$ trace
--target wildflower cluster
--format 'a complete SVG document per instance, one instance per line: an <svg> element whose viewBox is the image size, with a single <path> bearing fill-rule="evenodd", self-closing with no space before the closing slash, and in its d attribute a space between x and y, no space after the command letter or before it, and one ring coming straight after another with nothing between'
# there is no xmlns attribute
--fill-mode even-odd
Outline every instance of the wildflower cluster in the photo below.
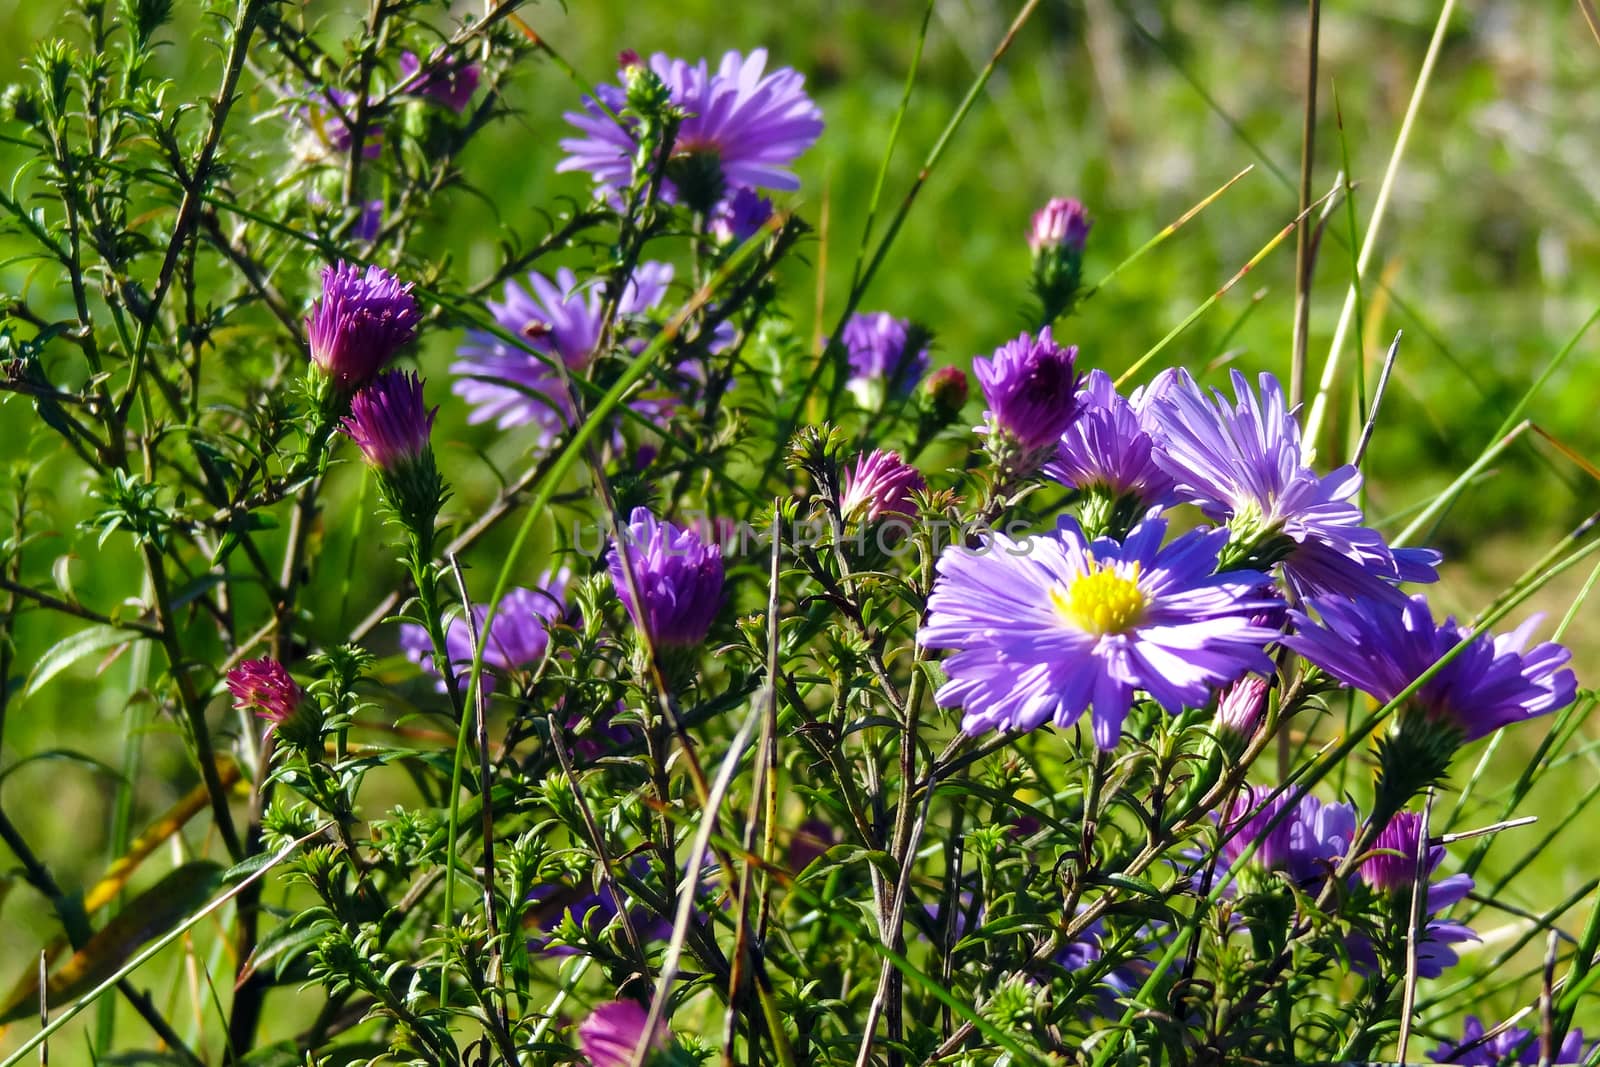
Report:
<svg viewBox="0 0 1600 1067"><path fill-rule="evenodd" d="M690 1065L1347 1062L1411 1053L1424 1033L1440 1062L1578 1062L1587 1050L1577 993L1592 986L1597 924L1521 975L1489 951L1499 852L1533 772L1500 786L1464 764L1540 745L1535 770L1561 757L1589 709L1565 648L1507 601L1471 621L1442 620L1420 592L1445 562L1368 511L1358 466L1321 465L1275 375L1174 367L1139 377L1140 353L1078 346L1111 211L1063 197L1014 208L1006 308L1035 302L1030 330L998 332L973 356L940 345L936 307L876 307L875 256L844 298L800 287L823 114L801 73L759 47L710 61L623 52L614 81L572 95L560 124L528 133L507 72L558 52L508 5L434 26L420 4L376 4L340 44L282 4L220 3L222 89L207 108L169 106L149 62L173 5L130 2L125 26L82 4L94 56L59 42L38 50L5 136L32 154L0 212L52 279L7 302L0 399L26 455L74 467L94 503L17 488L17 533L0 545L0 741L20 618L58 625L17 699L95 685L129 715L108 874L82 894L54 876L3 807L0 830L60 927L25 949L6 1017L76 1004L28 1040L41 1045L95 996L124 998L85 1038L96 1062ZM462 154L486 130L507 138L572 196L553 213L506 212L494 247L462 231L490 153ZM176 989L211 992L181 1019L129 976L183 938ZM1508 1005L1472 995L1468 978L1505 966ZM1479 1019L1542 998L1538 1030ZM79 542L97 560L92 584L71 582Z"/></svg>

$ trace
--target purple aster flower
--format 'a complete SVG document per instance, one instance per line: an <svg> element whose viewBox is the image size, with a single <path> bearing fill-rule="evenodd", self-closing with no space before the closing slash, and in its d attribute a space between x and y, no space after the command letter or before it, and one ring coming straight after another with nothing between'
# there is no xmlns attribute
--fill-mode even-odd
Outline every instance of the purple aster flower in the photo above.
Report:
<svg viewBox="0 0 1600 1067"><path fill-rule="evenodd" d="M1417 718L1458 731L1462 741L1473 741L1505 726L1563 708L1575 698L1576 678L1564 665L1572 658L1569 649L1549 641L1524 651L1540 618L1536 616L1506 635L1478 635L1410 698L1400 718ZM1385 600L1348 601L1331 597L1312 600L1318 619L1301 610L1291 611L1296 633L1283 642L1341 681L1387 704L1472 632L1451 618L1436 624L1424 597L1416 596L1397 605Z"/></svg>
<svg viewBox="0 0 1600 1067"><path fill-rule="evenodd" d="M344 153L350 150L354 138L346 117L354 121L358 94L335 88L309 93L306 106L298 113L301 121L308 127L319 148ZM370 160L378 158L382 150L382 128L369 114L362 153L363 158ZM323 151L313 150L315 155L322 155Z"/></svg>
<svg viewBox="0 0 1600 1067"><path fill-rule="evenodd" d="M1461 1040L1443 1042L1429 1055L1434 1062L1485 1067L1497 1067L1502 1064L1534 1065L1541 1062L1541 1041L1537 1032L1517 1027L1508 1027L1485 1041L1488 1030L1477 1016L1469 1015L1464 1019ZM1570 1030L1558 1048L1554 1050L1549 1063L1561 1065L1586 1063L1589 1054L1584 1047L1584 1036L1582 1030Z"/></svg>
<svg viewBox="0 0 1600 1067"><path fill-rule="evenodd" d="M1083 204L1073 198L1051 198L1032 218L1028 238L1029 245L1035 256L1058 249L1077 254L1082 254L1091 225L1091 221Z"/></svg>
<svg viewBox="0 0 1600 1067"><path fill-rule="evenodd" d="M1362 482L1357 468L1347 465L1326 476L1318 476L1303 462L1299 424L1288 412L1280 386L1270 373L1259 376L1259 397L1251 391L1244 375L1232 372L1235 402L1231 404L1220 392L1208 396L1185 370L1167 373L1153 390L1157 463L1173 478L1179 497L1200 506L1209 517L1229 523L1237 541L1282 559L1285 576L1301 595L1321 594L1382 596L1404 599L1392 584L1401 580L1432 581L1436 553L1407 552L1403 566L1378 532L1364 525L1362 513L1352 499Z"/></svg>
<svg viewBox="0 0 1600 1067"><path fill-rule="evenodd" d="M909 320L896 318L886 312L853 313L840 332L839 342L844 348L850 368L847 384L862 406L874 409L880 407L888 394L907 396L914 391L928 364L928 351L920 331L916 331Z"/></svg>
<svg viewBox="0 0 1600 1067"><path fill-rule="evenodd" d="M1361 863L1359 874L1363 881L1380 892L1392 893L1415 884L1422 820L1416 812L1398 812L1377 836L1372 845L1374 852ZM1431 846L1425 861L1425 873L1431 873L1443 859L1445 852L1442 846Z"/></svg>
<svg viewBox="0 0 1600 1067"><path fill-rule="evenodd" d="M399 65L403 80L402 89L407 93L428 98L458 113L465 110L479 83L480 73L476 65L459 58L441 58L436 54L430 58L428 68L425 72L417 55L408 51L402 54Z"/></svg>
<svg viewBox="0 0 1600 1067"><path fill-rule="evenodd" d="M1162 469L1155 456L1155 444L1151 434L1154 420L1149 411L1149 393L1137 389L1130 400L1118 394L1110 376L1100 369L1090 371L1076 397L1080 412L1062 434L1054 459L1044 466L1043 473L1070 487L1087 490L1100 489L1115 497L1131 497L1148 506L1168 506L1174 499L1172 478Z"/></svg>
<svg viewBox="0 0 1600 1067"><path fill-rule="evenodd" d="M529 895L536 924L544 933L528 939L528 950L554 956L575 955L578 950L557 937L558 928L568 922L579 929L604 928L617 919L618 913L615 896L605 887L595 888L587 884L576 886L553 882L536 886ZM636 933L645 941L666 939L671 934L671 924L642 905L628 908L629 921ZM650 864L644 855L636 855L628 865L628 876L637 881L642 881L650 875Z"/></svg>
<svg viewBox="0 0 1600 1067"><path fill-rule="evenodd" d="M578 1028L580 1049L592 1067L628 1067L632 1064L635 1050L643 1040L649 1020L648 1010L636 1001L611 1001L596 1008ZM657 1052L666 1050L669 1038L663 1021L649 1038L648 1047Z"/></svg>
<svg viewBox="0 0 1600 1067"><path fill-rule="evenodd" d="M855 467L845 473L839 504L841 514L847 521L858 514L870 525L889 515L915 517L917 510L912 494L926 490L926 483L919 471L902 459L897 451L875 450L858 458Z"/></svg>
<svg viewBox="0 0 1600 1067"><path fill-rule="evenodd" d="M512 588L503 596L485 639L483 686L486 692L493 688L493 672L507 674L535 666L544 658L549 642L548 626L565 615L564 595L569 576L564 569L542 576L537 589ZM445 635L446 651L459 685L466 685L473 660L472 630L459 614L452 619ZM432 645L423 627L405 623L401 628L400 645L407 656L430 673L437 673ZM487 614L487 605L473 605L473 619L482 637L482 623ZM437 687L442 693L447 688L442 678Z"/></svg>
<svg viewBox="0 0 1600 1067"><path fill-rule="evenodd" d="M557 371L541 359L485 331L469 330L450 371L460 377L452 389L472 407L469 424L493 420L503 429L531 423L539 428L543 445L563 432L572 412L572 403ZM503 330L523 338L534 351L564 361L570 373L581 374L595 357L602 324L603 296L600 284L580 284L572 271L562 267L553 280L537 272L529 275L531 294L513 282L506 282L504 303L489 302L489 309ZM674 273L671 265L648 261L638 266L618 305L619 318L638 317L661 302Z"/></svg>
<svg viewBox="0 0 1600 1067"><path fill-rule="evenodd" d="M311 361L318 369L348 391L369 381L391 360L398 349L414 339L420 322L420 311L411 291L412 283L401 283L396 277L376 265L363 268L343 262L323 269L321 294L306 319Z"/></svg>
<svg viewBox="0 0 1600 1067"><path fill-rule="evenodd" d="M362 241L371 242L378 236L382 229L384 203L382 199L371 199L364 202L362 212L353 230L353 236Z"/></svg>
<svg viewBox="0 0 1600 1067"><path fill-rule="evenodd" d="M1126 997L1139 989L1153 968L1147 959L1139 958L1151 944L1159 941L1160 937L1154 928L1147 926L1138 931L1135 944L1122 946L1121 952L1135 954L1135 958L1128 958L1099 977L1097 984L1099 988L1094 1006L1101 1015L1113 1016L1117 997ZM1092 966L1104 959L1108 934L1103 917L1091 922L1074 940L1057 953L1053 960L1066 971L1076 972ZM1077 910L1081 914L1085 906L1080 904Z"/></svg>
<svg viewBox="0 0 1600 1067"><path fill-rule="evenodd" d="M387 472L415 463L429 450L429 436L437 409L428 410L424 400L422 379L413 372L387 371L359 389L351 398L351 414L343 419L340 429L355 442L370 466Z"/></svg>
<svg viewBox="0 0 1600 1067"><path fill-rule="evenodd" d="M671 103L687 114L668 153L675 158L696 157L716 164L722 186L795 190L800 183L787 166L817 140L823 129L821 112L804 92L804 76L785 67L766 74L767 52L758 48L747 56L728 51L713 75L704 60L695 65L658 53L649 58L649 67L668 90ZM638 145L626 118L621 126L591 98L584 98L582 112L568 112L564 117L582 135L559 142L569 155L558 164L557 171L584 170L613 192L631 184ZM617 85L601 85L596 93L614 115L626 107L626 91Z"/></svg>
<svg viewBox="0 0 1600 1067"><path fill-rule="evenodd" d="M997 349L991 358L975 358L973 366L988 405L985 417L990 431L1013 438L1027 454L1055 445L1078 415L1080 409L1077 394L1082 381L1075 368L1077 348L1057 345L1048 326L1036 336L1025 333Z"/></svg>
<svg viewBox="0 0 1600 1067"><path fill-rule="evenodd" d="M621 532L643 607L642 616L630 593L617 544L608 554L608 566L615 589L636 625L644 629L656 647L691 646L703 641L720 607L724 577L721 547L707 544L695 533L654 517L646 507L633 510L627 529Z"/></svg>
<svg viewBox="0 0 1600 1067"><path fill-rule="evenodd" d="M1295 883L1307 887L1327 877L1348 851L1356 831L1357 815L1352 804L1326 804L1310 794L1297 795L1293 788L1278 793L1264 787L1245 786L1218 820L1224 835L1233 834L1222 844L1221 857L1229 867L1238 863L1249 845L1259 841L1251 861L1262 868L1285 871ZM1292 809L1280 818L1280 813L1292 804Z"/></svg>
<svg viewBox="0 0 1600 1067"><path fill-rule="evenodd" d="M270 658L262 658L242 662L227 673L225 684L234 698L234 705L238 710L251 712L279 726L291 719L304 694L280 661Z"/></svg>
<svg viewBox="0 0 1600 1067"><path fill-rule="evenodd" d="M1435 978L1459 959L1452 945L1479 939L1466 925L1437 917L1467 896L1475 883L1469 875L1460 874L1426 883L1445 856L1444 848L1432 845L1422 863L1425 898L1422 912L1425 924L1417 946L1418 972L1422 977ZM1422 817L1413 811L1397 812L1373 842L1373 854L1364 858L1358 871L1361 881L1379 893L1394 897L1398 913L1409 916L1411 888L1416 885ZM1355 933L1346 942L1357 972L1370 973L1381 965L1376 952L1366 934Z"/></svg>
<svg viewBox="0 0 1600 1067"><path fill-rule="evenodd" d="M598 711L592 716L588 729L578 735L572 745L572 751L583 760L593 761L612 752L633 738L634 732L629 726L615 722L617 712L623 709L619 700L614 706ZM563 728L570 733L578 731L583 725L583 717L575 714L567 716Z"/></svg>
<svg viewBox="0 0 1600 1067"><path fill-rule="evenodd" d="M1069 726L1092 704L1093 733L1100 748L1115 746L1135 691L1142 689L1170 713L1207 704L1212 690L1250 671L1271 673L1272 665L1262 648L1278 634L1250 622L1248 616L1262 607L1264 576L1251 572L1213 574L1227 531L1192 531L1163 548L1166 522L1148 517L1122 542L1086 539L1075 519L1063 518L1056 534L1019 543L997 532L979 552L953 546L942 554L919 643L955 651L943 664L950 680L936 694L941 706L964 706L963 728L970 734L990 729L1030 730L1048 721Z"/></svg>
<svg viewBox="0 0 1600 1067"><path fill-rule="evenodd" d="M1424 909L1425 921L1416 948L1418 976L1434 980L1460 961L1455 945L1482 940L1470 927L1452 920L1432 917L1465 896L1474 884L1469 876L1458 875L1430 884ZM1356 931L1347 937L1345 944L1354 971L1364 976L1378 972L1384 966L1369 936ZM1404 937L1402 921L1397 936Z"/></svg>
<svg viewBox="0 0 1600 1067"><path fill-rule="evenodd" d="M799 873L841 841L836 829L825 821L813 818L800 824L790 841L787 856L788 867L792 872Z"/></svg>
<svg viewBox="0 0 1600 1067"><path fill-rule="evenodd" d="M756 235L772 216L774 209L771 201L747 187L739 187L727 195L712 212L709 229L719 243L738 247Z"/></svg>

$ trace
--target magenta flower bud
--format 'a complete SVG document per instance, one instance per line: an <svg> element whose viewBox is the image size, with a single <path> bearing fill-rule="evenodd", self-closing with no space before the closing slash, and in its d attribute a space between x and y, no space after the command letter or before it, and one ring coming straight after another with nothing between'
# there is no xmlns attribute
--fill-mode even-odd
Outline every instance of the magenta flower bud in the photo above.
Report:
<svg viewBox="0 0 1600 1067"><path fill-rule="evenodd" d="M628 552L642 605L633 602L617 544L608 554L608 568L618 595L636 625L642 627L656 647L682 647L696 645L703 641L721 604L724 576L721 547L707 544L693 532L656 518L646 507L635 508L620 538Z"/></svg>
<svg viewBox="0 0 1600 1067"><path fill-rule="evenodd" d="M360 449L369 465L388 473L415 463L429 451L429 436L438 408L427 410L424 400L422 379L413 372L387 371L357 391L351 399L351 414L342 420L341 429Z"/></svg>
<svg viewBox="0 0 1600 1067"><path fill-rule="evenodd" d="M991 432L1011 438L1026 454L1055 448L1061 436L1076 418L1081 408L1077 395L1082 379L1076 371L1077 348L1057 345L1048 326L1036 336L1025 333L997 349L991 358L975 358L973 368L989 408L985 418Z"/></svg>
<svg viewBox="0 0 1600 1067"><path fill-rule="evenodd" d="M1036 255L1060 249L1078 256L1083 252L1091 223L1086 210L1080 201L1070 198L1052 198L1033 216L1028 238L1029 246Z"/></svg>
<svg viewBox="0 0 1600 1067"><path fill-rule="evenodd" d="M1418 813L1406 811L1395 815L1373 842L1372 849L1382 851L1365 859L1360 866L1359 875L1366 884L1381 892L1393 892L1408 888L1416 882L1419 848L1419 840L1422 818ZM1444 857L1443 846L1435 846L1430 849L1423 867L1423 876L1427 877Z"/></svg>
<svg viewBox="0 0 1600 1067"><path fill-rule="evenodd" d="M377 265L365 268L342 262L323 271L321 296L306 319L311 361L321 372L349 392L370 380L391 360L398 349L414 339L420 322L420 309L411 293L412 283L403 283Z"/></svg>
<svg viewBox="0 0 1600 1067"><path fill-rule="evenodd" d="M966 403L969 393L969 385L967 373L959 367L948 366L939 369L927 377L922 385L921 398L923 408L939 426L947 425L957 417Z"/></svg>
<svg viewBox="0 0 1600 1067"><path fill-rule="evenodd" d="M442 58L436 53L429 61L428 69L424 71L417 54L407 51L402 54L399 65L403 79L402 88L407 93L428 98L459 113L465 110L479 83L480 73L476 65L459 58Z"/></svg>
<svg viewBox="0 0 1600 1067"><path fill-rule="evenodd" d="M853 470L846 471L839 503L840 513L847 521L858 516L868 523L875 523L889 514L914 518L918 511L912 494L926 489L925 480L917 469L904 461L897 451L875 450L859 457Z"/></svg>
<svg viewBox="0 0 1600 1067"><path fill-rule="evenodd" d="M1223 690L1219 696L1216 717L1216 728L1220 734L1230 734L1237 739L1249 739L1254 735L1266 708L1269 685L1268 679L1256 674L1248 674Z"/></svg>
<svg viewBox="0 0 1600 1067"><path fill-rule="evenodd" d="M627 1067L632 1063L635 1049L639 1046L649 1020L647 1010L635 1001L614 1001L598 1006L578 1028L579 1045L591 1067ZM665 1025L658 1023L656 1030L650 1037L647 1047L656 1052L664 1051L669 1043Z"/></svg>
<svg viewBox="0 0 1600 1067"><path fill-rule="evenodd" d="M303 697L303 691L294 681L283 664L271 657L241 662L226 675L226 685L234 698L234 706L239 710L252 712L276 725L281 725L291 719Z"/></svg>

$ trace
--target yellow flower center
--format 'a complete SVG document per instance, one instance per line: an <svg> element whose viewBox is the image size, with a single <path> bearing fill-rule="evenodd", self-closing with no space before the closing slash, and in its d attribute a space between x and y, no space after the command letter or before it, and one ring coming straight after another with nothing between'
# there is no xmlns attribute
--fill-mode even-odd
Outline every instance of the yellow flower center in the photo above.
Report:
<svg viewBox="0 0 1600 1067"><path fill-rule="evenodd" d="M1053 606L1062 618L1086 632L1101 635L1126 632L1138 623L1146 604L1145 596L1138 584L1140 568L1136 561L1128 574L1119 573L1114 564L1098 564L1091 555L1087 572L1064 584L1059 584L1052 588L1049 595Z"/></svg>

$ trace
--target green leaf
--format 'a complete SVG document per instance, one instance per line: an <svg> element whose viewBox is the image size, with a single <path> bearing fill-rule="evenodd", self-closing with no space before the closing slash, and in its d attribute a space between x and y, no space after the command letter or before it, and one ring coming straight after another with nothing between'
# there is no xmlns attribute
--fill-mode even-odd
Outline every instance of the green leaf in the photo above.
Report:
<svg viewBox="0 0 1600 1067"><path fill-rule="evenodd" d="M0 769L0 783L14 772L25 766L35 762L63 762L74 763L102 774L113 780L119 781L123 779L122 774L114 768L91 757L75 751L63 749L51 749L22 758L4 769Z"/></svg>
<svg viewBox="0 0 1600 1067"><path fill-rule="evenodd" d="M95 625L72 635L53 646L39 658L30 674L23 695L23 700L34 694L57 675L69 668L80 659L114 646L131 642L135 638L127 631L110 625Z"/></svg>

